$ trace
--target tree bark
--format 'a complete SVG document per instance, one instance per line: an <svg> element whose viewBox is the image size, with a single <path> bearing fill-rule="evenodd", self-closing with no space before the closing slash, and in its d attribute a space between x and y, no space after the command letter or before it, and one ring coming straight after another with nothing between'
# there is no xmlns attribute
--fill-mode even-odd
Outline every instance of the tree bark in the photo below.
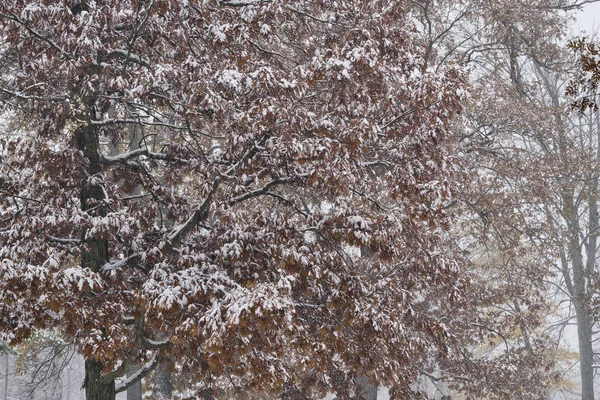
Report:
<svg viewBox="0 0 600 400"><path fill-rule="evenodd" d="M9 353L5 354L5 374L4 379L5 377L4 386L4 400L8 400L8 389L9 369Z"/></svg>
<svg viewBox="0 0 600 400"><path fill-rule="evenodd" d="M85 378L86 400L115 400L116 396L115 387L115 378L113 374L107 375L103 375L102 372L103 367L101 363L95 360L85 360L85 371L86 373Z"/></svg>
<svg viewBox="0 0 600 400"><path fill-rule="evenodd" d="M358 396L359 394L359 399L366 400L377 400L377 386L373 384L364 376L357 377L357 384L359 391Z"/></svg>
<svg viewBox="0 0 600 400"><path fill-rule="evenodd" d="M171 379L171 375L167 368L165 364L159 364L155 370L154 381L154 388L153 395L158 399L169 398L172 396L173 388Z"/></svg>
<svg viewBox="0 0 600 400"><path fill-rule="evenodd" d="M586 305L578 305L576 300L575 307L578 335L578 342L580 362L582 393L582 400L594 400L594 381L593 358L593 354L591 330L590 317Z"/></svg>
<svg viewBox="0 0 600 400"><path fill-rule="evenodd" d="M575 220L568 221L572 234L570 246L573 280L573 300L577 324L581 378L582 400L594 400L594 378L593 361L592 330L588 306L589 300L586 285L587 276L585 267L578 238Z"/></svg>
<svg viewBox="0 0 600 400"><path fill-rule="evenodd" d="M86 400L115 400L115 374L102 375L103 364L93 359L86 359L85 364L85 378ZM89 163L87 172L89 177L99 174L104 170L100 150L98 134L90 121L87 127L80 128L76 142L79 148L83 152ZM84 245L82 249L82 268L89 268L96 273L109 260L108 243L107 239L102 237L86 237L86 231L82 230L82 241ZM105 199L105 189L99 184L95 184L88 181L83 184L80 194L81 209L95 216L106 216L107 212L106 207L102 204ZM93 101L90 100L90 110L93 110ZM91 120L96 116L91 115Z"/></svg>
<svg viewBox="0 0 600 400"><path fill-rule="evenodd" d="M126 389L127 396L127 400L142 400L142 383L141 379ZM127 369L127 376L130 376L134 374L138 371L140 367L132 363Z"/></svg>

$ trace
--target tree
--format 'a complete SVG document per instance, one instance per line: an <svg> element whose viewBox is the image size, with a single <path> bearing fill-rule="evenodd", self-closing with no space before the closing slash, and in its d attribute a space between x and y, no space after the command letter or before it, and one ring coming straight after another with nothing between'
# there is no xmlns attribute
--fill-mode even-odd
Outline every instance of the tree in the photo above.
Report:
<svg viewBox="0 0 600 400"><path fill-rule="evenodd" d="M458 59L472 70L470 83L472 96L464 105L463 118L452 127L457 141L456 152L463 152L473 170L474 179L464 182L452 206L460 221L454 233L462 246L470 251L470 294L465 296L471 303L465 314L458 318L459 310L448 307L446 312L454 323L462 324L448 329L460 333L452 347L455 351L448 361L422 373L442 395L458 391L474 398L504 399L509 398L547 398L561 383L558 372L559 336L548 334L549 317L556 307L553 281L556 241L545 247L540 244L538 235L553 234L551 227L535 218L541 214L537 206L544 201L540 193L521 187L521 179L543 186L547 181L540 182L533 171L539 172L540 159L530 159L527 167L516 161L522 158L523 142L531 142L528 135L551 135L556 109L542 98L535 65L546 71L562 70L567 59L559 44L566 20L561 10L576 7L574 3L549 1L517 2L509 0L490 2L469 1L439 2L429 0L410 2L423 31L428 64L434 67L446 65L449 59ZM543 159L544 165L550 165L552 159Z"/></svg>
<svg viewBox="0 0 600 400"><path fill-rule="evenodd" d="M3 364L4 369L3 378L4 382L3 387L3 399L8 400L9 390L8 384L9 380L9 355L14 353L14 350L3 341L0 341L0 355L4 356L4 366Z"/></svg>
<svg viewBox="0 0 600 400"><path fill-rule="evenodd" d="M17 385L13 376L13 387L18 385L18 391L17 398L38 399L60 399L66 391L72 389L62 381L65 370L71 362L75 353L73 347L69 346L52 332L44 331L36 331L30 338L19 345L14 363L17 374L22 375L21 383Z"/></svg>
<svg viewBox="0 0 600 400"><path fill-rule="evenodd" d="M291 389L315 394L331 389L349 398L356 390L355 376L391 386L395 395L408 396L421 369L447 354L450 332L434 310L459 301L465 285L456 253L440 244L452 221L445 208L451 201L457 166L444 147L449 122L458 111L465 93L461 71L452 65L430 70L407 16L404 1L275 2L261 1L40 1L11 0L0 3L2 67L7 71L0 83L3 111L7 117L27 116L15 135L2 134L0 174L0 332L11 344L23 341L37 328L58 327L86 358L86 399L111 399L162 363L182 362L209 393L222 381L242 390L281 392ZM110 156L109 148L122 140L131 125L142 130L140 141L126 153ZM122 380L126 366L138 364L141 370ZM355 256L361 248L371 251L368 259Z"/></svg>
<svg viewBox="0 0 600 400"><path fill-rule="evenodd" d="M593 345L595 321L591 312L591 299L595 296L594 277L596 273L598 216L597 211L597 197L598 185L595 172L598 164L598 123L592 119L579 119L568 114L568 103L563 96L570 60L567 54L559 58L565 62L562 69L549 69L535 53L531 58L519 61L521 73L518 80L510 79L511 84L495 85L495 90L477 99L481 108L488 111L494 103L494 113L480 111L478 119L474 121L474 134L469 138L473 143L487 170L475 202L470 203L481 217L484 234L497 238L493 251L501 251L510 257L505 269L517 283L515 292L521 303L510 307L510 313L519 314L525 300L526 310L549 310L543 296L555 292L554 298L567 305L568 315L573 311L573 319L577 328L579 364L581 373L581 394L583 399L594 399L594 352ZM527 341L534 327L543 323L543 319L530 314L529 322L520 317L513 325L521 328L525 350L530 346ZM565 326L561 323L557 325L559 339ZM527 297L522 297L523 289L529 285ZM478 137L488 141L482 146Z"/></svg>

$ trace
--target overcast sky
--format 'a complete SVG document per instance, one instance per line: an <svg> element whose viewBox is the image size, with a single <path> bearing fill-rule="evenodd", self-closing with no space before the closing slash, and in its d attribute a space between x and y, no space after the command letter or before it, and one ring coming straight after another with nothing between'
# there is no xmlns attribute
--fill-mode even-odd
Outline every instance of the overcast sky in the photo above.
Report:
<svg viewBox="0 0 600 400"><path fill-rule="evenodd" d="M577 13L573 28L573 32L574 34L585 31L589 34L598 33L600 30L600 1L592 3L585 6L582 10Z"/></svg>

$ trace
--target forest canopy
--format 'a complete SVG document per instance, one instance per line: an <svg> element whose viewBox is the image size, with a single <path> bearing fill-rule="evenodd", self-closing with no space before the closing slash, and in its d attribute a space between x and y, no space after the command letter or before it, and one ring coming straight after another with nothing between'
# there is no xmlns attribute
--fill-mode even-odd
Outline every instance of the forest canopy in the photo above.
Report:
<svg viewBox="0 0 600 400"><path fill-rule="evenodd" d="M578 5L544 0L529 2L362 0L319 1L209 0L3 0L0 4L0 110L4 118L0 135L0 339L12 346L22 346L41 332L50 332L84 356L86 400L109 400L158 371L185 376L199 398L270 396L285 399L321 398L329 391L344 399L366 397L369 387L386 386L397 399L427 399L426 380L440 397L457 393L476 399L542 399L569 386L561 367L567 358L560 339L568 322L554 323L571 310L576 320L582 399L594 400L594 326L597 320L598 150L598 121L592 105L599 78L596 48L584 39L562 47L566 11ZM584 55L574 62L573 49Z"/></svg>

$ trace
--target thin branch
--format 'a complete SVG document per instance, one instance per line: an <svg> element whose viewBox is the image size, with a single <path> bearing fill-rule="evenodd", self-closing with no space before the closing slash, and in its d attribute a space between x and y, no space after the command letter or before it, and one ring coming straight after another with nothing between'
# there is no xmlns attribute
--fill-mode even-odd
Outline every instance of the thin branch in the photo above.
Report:
<svg viewBox="0 0 600 400"><path fill-rule="evenodd" d="M47 38L29 26L26 22L22 20L14 14L6 15L8 14L0 14L0 18L2 18L14 21L18 23L34 36L40 40L45 42L53 48L62 54L66 58L71 59L75 58L72 55L62 50L62 48L58 46L55 42Z"/></svg>
<svg viewBox="0 0 600 400"><path fill-rule="evenodd" d="M289 182L294 179L308 176L308 174L304 174L302 175L298 175L294 177L289 177L274 179L267 183L262 187L258 189L248 192L234 198L229 201L229 205L232 206L252 198L263 195L269 194L269 190L273 187Z"/></svg>
<svg viewBox="0 0 600 400"><path fill-rule="evenodd" d="M223 0L218 3L222 6L239 7L243 7L253 5L257 5L261 4L268 3L271 1L269 0Z"/></svg>

